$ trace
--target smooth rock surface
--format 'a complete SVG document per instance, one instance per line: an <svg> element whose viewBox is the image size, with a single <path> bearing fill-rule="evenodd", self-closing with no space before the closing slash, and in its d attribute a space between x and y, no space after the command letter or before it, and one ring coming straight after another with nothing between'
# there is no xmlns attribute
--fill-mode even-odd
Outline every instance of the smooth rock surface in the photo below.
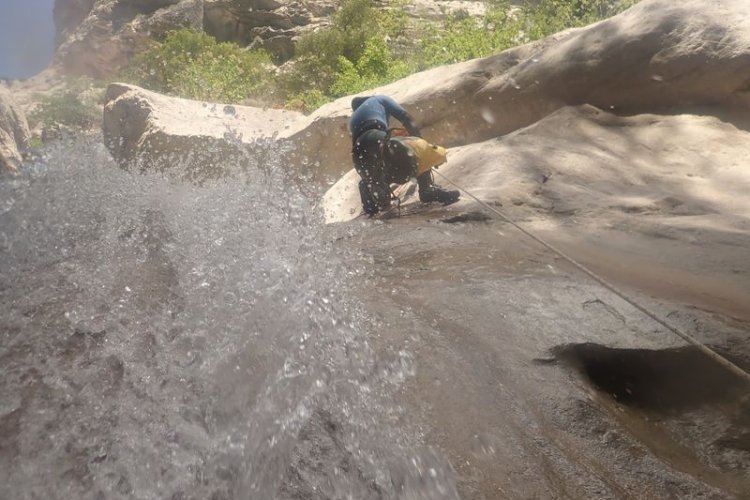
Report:
<svg viewBox="0 0 750 500"><path fill-rule="evenodd" d="M226 175L231 167L251 160L261 164L265 161L276 161L284 147L275 140L279 130L284 130L289 123L302 117L298 112L257 108L235 105L213 104L168 97L133 86L112 83L107 90L107 103L104 110L103 130L105 143L114 157L124 166L132 168L164 170L177 177L197 181Z"/></svg>
<svg viewBox="0 0 750 500"><path fill-rule="evenodd" d="M506 136L449 150L448 162L436 171L436 183L451 187L446 177L492 207L498 208L514 219L549 234L559 245L573 246L575 253L600 262L609 262L608 272L615 273L618 279L627 282L637 279L628 272L628 262L637 260L650 261L653 268L638 279L661 291L665 282L681 282L680 296L697 300L710 289L712 307L735 317L746 317L750 300L750 275L747 270L732 272L732 262L739 262L750 240L750 204L744 194L750 190L750 173L741 159L750 154L750 133L746 124L723 121L714 117L690 115L663 116L648 114L621 118L590 106L565 107L540 122ZM352 170L331 188L324 198L323 209L329 222L350 220L361 213L356 173ZM450 210L490 212L466 194ZM414 193L403 201L404 213L421 206ZM663 274L658 268L666 266L681 268L683 273ZM707 252L703 257L686 257L693 247Z"/></svg>

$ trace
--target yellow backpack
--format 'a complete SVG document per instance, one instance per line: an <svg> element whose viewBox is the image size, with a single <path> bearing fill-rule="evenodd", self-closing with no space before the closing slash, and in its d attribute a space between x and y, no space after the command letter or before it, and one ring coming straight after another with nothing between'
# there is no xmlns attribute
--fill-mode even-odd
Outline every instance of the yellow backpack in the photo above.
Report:
<svg viewBox="0 0 750 500"><path fill-rule="evenodd" d="M447 161L447 152L444 147L432 144L425 140L419 137L410 137L395 138L395 140L403 141L414 153L416 157L417 167L417 171L416 175L418 176L434 167L438 167Z"/></svg>
<svg viewBox="0 0 750 500"><path fill-rule="evenodd" d="M420 137L408 136L404 129L390 129L383 146L383 160L387 163L394 182L401 183L406 182L409 177L417 177L433 168L443 164L447 161L447 152L444 147L432 144Z"/></svg>

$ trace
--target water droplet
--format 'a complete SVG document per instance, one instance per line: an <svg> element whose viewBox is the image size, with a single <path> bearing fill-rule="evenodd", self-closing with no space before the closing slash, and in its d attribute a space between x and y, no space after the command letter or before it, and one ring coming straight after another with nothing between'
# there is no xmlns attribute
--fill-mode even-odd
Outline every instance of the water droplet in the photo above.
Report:
<svg viewBox="0 0 750 500"><path fill-rule="evenodd" d="M491 110L487 108L483 108L479 111L483 119L489 124L493 124L495 123L495 119L494 115Z"/></svg>

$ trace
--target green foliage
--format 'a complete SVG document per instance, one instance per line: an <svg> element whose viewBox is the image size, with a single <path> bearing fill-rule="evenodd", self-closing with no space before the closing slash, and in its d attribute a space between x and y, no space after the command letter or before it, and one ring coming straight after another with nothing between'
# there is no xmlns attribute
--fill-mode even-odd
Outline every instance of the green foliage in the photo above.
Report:
<svg viewBox="0 0 750 500"><path fill-rule="evenodd" d="M32 136L29 140L29 147L32 151L36 151L41 149L44 145L43 141L42 141L41 137L37 136Z"/></svg>
<svg viewBox="0 0 750 500"><path fill-rule="evenodd" d="M487 11L483 17L471 17L463 11L446 15L441 23L424 28L425 34L421 43L422 54L418 62L420 68L432 67L486 56L526 42L542 38L568 28L586 25L613 15L635 4L639 0L540 0L529 2L521 8L513 7L508 0L493 0L487 2Z"/></svg>
<svg viewBox="0 0 750 500"><path fill-rule="evenodd" d="M280 76L281 88L289 94L293 94L313 89L325 92L333 82L338 69L339 57L343 55L344 43L344 35L340 30L328 29L312 33L301 38L297 46L297 55L291 64L291 68Z"/></svg>
<svg viewBox="0 0 750 500"><path fill-rule="evenodd" d="M519 37L519 22L512 12L509 2L499 2L492 5L483 17L479 18L469 16L464 12L459 12L447 15L441 25L428 27L422 42L422 56L420 62L420 67L431 67L463 61L486 56L513 46L517 44Z"/></svg>
<svg viewBox="0 0 750 500"><path fill-rule="evenodd" d="M372 4L372 0L344 0L334 18L334 30L338 31L342 33L343 48L342 55L351 61L357 61L362 54L367 41L370 37L377 36L377 32L373 33L373 25L372 21L374 17Z"/></svg>
<svg viewBox="0 0 750 500"><path fill-rule="evenodd" d="M526 6L521 17L525 36L530 40L536 40L565 29L585 24L593 15L593 10L596 6L588 4L602 3L598 0L591 1L587 0L547 0Z"/></svg>
<svg viewBox="0 0 750 500"><path fill-rule="evenodd" d="M157 43L134 61L126 73L126 79L158 91L202 100L240 102L251 97L273 106L282 104L289 108L309 111L337 97L353 94L400 79L417 70L486 56L567 28L584 25L612 15L634 4L638 0L530 0L520 7L509 0L488 0L485 16L471 16L465 12L446 14L441 21L415 23L409 20L404 7L409 0L392 0L386 8L373 8L373 0L343 0L330 26L303 36L297 41L295 57L279 69L273 68L269 55L264 52L248 52L231 43L219 43L207 35L187 30L170 33L163 42Z"/></svg>
<svg viewBox="0 0 750 500"><path fill-rule="evenodd" d="M344 0L335 16L331 27L301 37L296 48L297 57L294 63L294 68L284 77L285 87L288 91L297 92L303 89L310 88L330 95L329 89L339 77L343 59L354 65L363 54L369 38L373 37L372 28L373 8L370 0ZM314 74L314 80L310 78Z"/></svg>
<svg viewBox="0 0 750 500"><path fill-rule="evenodd" d="M407 63L394 61L391 51L383 40L372 38L367 42L360 58L354 63L342 56L339 60L339 69L332 84L329 89L331 96L338 97L353 94L405 77L413 71Z"/></svg>
<svg viewBox="0 0 750 500"><path fill-rule="evenodd" d="M297 55L291 66L279 79L280 87L285 94L299 100L301 96L312 96L304 99L306 110L312 103L328 101L333 98L354 93L402 78L414 70L414 66L402 61L396 61L386 40L404 36L408 23L407 17L403 10L393 9L375 10L371 0L344 0L330 27L301 37L297 45Z"/></svg>
<svg viewBox="0 0 750 500"><path fill-rule="evenodd" d="M157 42L140 56L136 58L124 72L125 79L153 90L195 99L223 102L238 102L251 97L267 96L272 87L272 63L269 55L263 51L246 51L232 43L220 43L204 33L184 29L169 33L163 42Z"/></svg>
<svg viewBox="0 0 750 500"><path fill-rule="evenodd" d="M635 4L639 0L544 0L528 4L523 10L519 17L521 21L521 28L527 40L536 40L568 28L584 26L616 14Z"/></svg>
<svg viewBox="0 0 750 500"><path fill-rule="evenodd" d="M390 38L396 38L406 36L409 25L409 19L406 13L405 8L409 0L396 0L390 3L389 8L384 8L377 11L377 15L374 16L374 20L377 27L378 32Z"/></svg>
<svg viewBox="0 0 750 500"><path fill-rule="evenodd" d="M291 96L287 99L285 108L305 112L311 112L325 104L331 101L331 98L325 95L321 91L313 89L315 90L307 90Z"/></svg>
<svg viewBox="0 0 750 500"><path fill-rule="evenodd" d="M296 47L296 53L297 59L305 59L310 58L321 64L325 67L335 68L339 56L344 54L345 39L347 35L343 30L335 28L324 29L301 36Z"/></svg>
<svg viewBox="0 0 750 500"><path fill-rule="evenodd" d="M61 125L77 129L88 130L100 123L102 111L101 106L103 98L103 92L100 86L88 78L67 81L65 89L51 95L41 97L40 101L28 117L32 127L39 125L50 127Z"/></svg>

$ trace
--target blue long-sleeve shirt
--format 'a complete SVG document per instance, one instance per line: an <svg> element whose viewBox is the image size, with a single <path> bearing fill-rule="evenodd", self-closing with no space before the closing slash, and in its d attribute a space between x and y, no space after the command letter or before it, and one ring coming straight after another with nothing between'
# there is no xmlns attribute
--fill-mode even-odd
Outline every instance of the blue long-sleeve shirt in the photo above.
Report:
<svg viewBox="0 0 750 500"><path fill-rule="evenodd" d="M350 132L354 138L362 127L368 122L375 121L380 123L384 129L388 129L389 118L392 116L400 121L412 135L418 135L419 131L412 122L410 117L406 110L397 103L393 98L383 95L376 95L368 98L354 111L350 119L349 126Z"/></svg>

